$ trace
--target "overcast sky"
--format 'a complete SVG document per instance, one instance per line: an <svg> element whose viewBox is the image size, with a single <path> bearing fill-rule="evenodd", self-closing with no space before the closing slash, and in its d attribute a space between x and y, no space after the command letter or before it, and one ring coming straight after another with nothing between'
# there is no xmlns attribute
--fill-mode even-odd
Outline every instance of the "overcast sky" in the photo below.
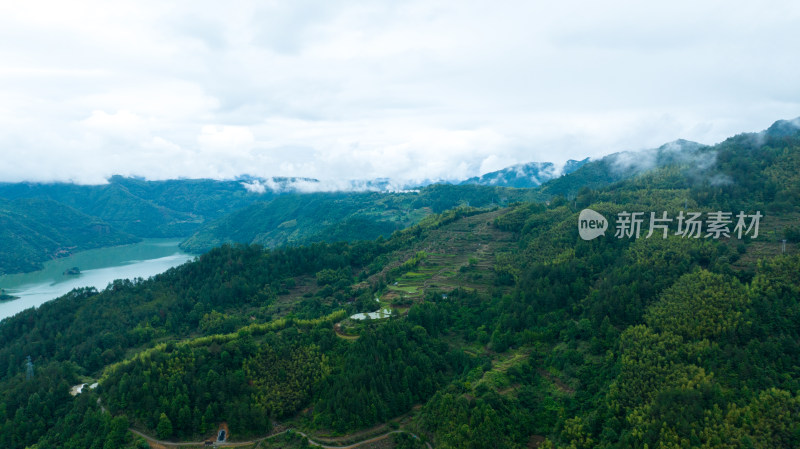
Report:
<svg viewBox="0 0 800 449"><path fill-rule="evenodd" d="M306 176L327 179L363 179L386 177L403 180L469 177L521 162L566 160L653 147L680 138L711 144L737 133L763 130L775 120L800 117L800 2L794 1L501 1L381 1L297 0L249 2L187 1L0 1L0 180L98 182L115 173L157 179L181 177Z"/></svg>

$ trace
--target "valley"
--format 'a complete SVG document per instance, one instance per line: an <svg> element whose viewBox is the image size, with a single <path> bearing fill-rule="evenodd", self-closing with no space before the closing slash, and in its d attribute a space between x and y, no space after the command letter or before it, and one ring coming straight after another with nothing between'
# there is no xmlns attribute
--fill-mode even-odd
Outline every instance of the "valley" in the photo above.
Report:
<svg viewBox="0 0 800 449"><path fill-rule="evenodd" d="M756 137L743 133L713 147L661 148L655 164L627 176L611 170L611 160L591 162L534 190L478 186L429 186L410 196L343 194L280 197L271 202L253 202L196 229L211 246L193 260L146 279L118 280L102 290L81 288L0 321L0 444L11 448L190 447L215 436L223 422L232 441L245 447L371 446L403 449L442 448L739 447L792 448L800 444L800 287L797 221L800 216L800 180L796 166L800 135L778 124ZM763 211L764 217L758 238L684 238L671 222L667 238L618 238L611 232L588 242L578 235L578 215L587 207L611 218L624 211L731 210ZM367 223L395 222L392 232L359 233ZM97 381L97 388L70 396L70 386ZM58 270L79 266L81 276L92 268L68 258ZM580 185L599 173L605 173L593 188ZM272 230L280 230L290 245L277 244ZM383 309L392 311L371 319L354 319ZM323 210L339 218L326 222ZM713 163L697 168L699 158ZM556 187L569 195L551 194Z"/></svg>

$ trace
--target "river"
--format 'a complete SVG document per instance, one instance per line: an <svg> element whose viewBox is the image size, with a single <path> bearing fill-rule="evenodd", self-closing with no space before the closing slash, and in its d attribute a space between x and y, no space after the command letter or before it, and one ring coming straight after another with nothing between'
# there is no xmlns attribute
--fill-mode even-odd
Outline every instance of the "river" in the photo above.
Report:
<svg viewBox="0 0 800 449"><path fill-rule="evenodd" d="M107 287L109 283L116 279L147 278L190 260L195 257L180 250L178 246L181 240L175 239L147 239L135 244L89 250L77 253L68 257L45 262L43 270L30 273L5 275L0 277L0 286L6 294L19 298L0 302L0 319L6 318L30 307L35 307L64 294L75 288L91 286L101 290ZM73 267L79 268L80 275L67 275L63 273Z"/></svg>

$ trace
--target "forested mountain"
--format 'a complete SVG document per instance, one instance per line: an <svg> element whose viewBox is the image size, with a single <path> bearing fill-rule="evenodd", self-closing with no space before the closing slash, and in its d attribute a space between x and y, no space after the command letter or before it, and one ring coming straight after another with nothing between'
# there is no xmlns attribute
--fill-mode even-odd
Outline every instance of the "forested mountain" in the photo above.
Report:
<svg viewBox="0 0 800 449"><path fill-rule="evenodd" d="M132 235L117 230L102 220L85 214L73 208L51 200L22 198L9 201L0 198L0 273L37 270L41 268L40 261L77 251L105 246L129 243L139 240Z"/></svg>
<svg viewBox="0 0 800 449"><path fill-rule="evenodd" d="M0 184L0 213L5 223L0 229L3 234L3 243L0 249L0 273L24 272L40 269L42 262L86 249L136 242L142 238L157 237L187 237L206 221L215 219L258 200L266 200L275 195L269 192L251 193L240 181L188 180L160 181L146 181L130 178L112 177L106 185L44 184L30 183Z"/></svg>
<svg viewBox="0 0 800 449"><path fill-rule="evenodd" d="M579 161L573 160L568 160L560 169L550 162L533 162L515 165L496 171L488 173L462 181L460 184L473 184L493 186L523 188L528 188L537 187L555 178L572 173L590 160L587 158Z"/></svg>
<svg viewBox="0 0 800 449"><path fill-rule="evenodd" d="M714 162L714 152L703 151L705 146L697 143L680 139L663 145L655 149L614 153L597 160L588 161L580 166L569 176L555 178L540 189L544 195L556 195L573 196L581 189L585 187L596 189L616 182L634 177L652 169L673 165L684 165L691 164L701 169L706 168Z"/></svg>
<svg viewBox="0 0 800 449"><path fill-rule="evenodd" d="M387 237L393 232L418 222L425 216L459 206L484 207L534 199L536 194L528 190L470 185L466 186L451 186L444 183L425 187L417 191L393 193L365 192L337 192L281 195L270 202L258 202L206 225L181 245L185 250L200 253L224 243L251 243L271 247L304 244L320 241L338 241L369 240L382 236Z"/></svg>
<svg viewBox="0 0 800 449"><path fill-rule="evenodd" d="M145 441L125 430L130 427L160 439L198 441L216 434L223 422L234 440L247 441L289 428L298 429L318 441L354 442L395 429L404 432L385 442L390 448L424 447L416 435L436 448L739 448L800 448L800 229L800 130L786 121L763 133L737 135L715 146L697 148L692 159L679 158L599 189L583 188L572 197L553 196L548 203L523 202L505 206L487 196L484 209L464 206L420 219L419 223L381 239L267 249L257 245L224 245L150 280L118 281L102 292L82 289L0 322L0 445L11 448L100 448L147 447ZM674 219L649 238L650 212L674 218L694 211L703 215L702 235L694 238ZM588 242L578 235L578 215L587 207L610 219L606 234ZM305 438L294 432L253 443L251 447L303 447ZM728 238L707 236L715 212L732 212ZM632 211L644 214L641 236L614 233ZM761 216L757 238L751 227L739 239L734 228L738 213ZM390 318L359 321L350 314L390 308ZM99 387L71 397L69 386L98 381ZM430 200L462 187L433 187ZM427 201L423 190L415 200Z"/></svg>
<svg viewBox="0 0 800 449"><path fill-rule="evenodd" d="M0 184L0 197L9 199L24 198L44 198L67 205L86 214L103 220L118 229L142 237L184 237L206 219L214 219L259 199L263 200L270 198L250 193L239 181L191 180L148 181L114 176L104 185L81 185L60 183L48 184L30 183Z"/></svg>
<svg viewBox="0 0 800 449"><path fill-rule="evenodd" d="M90 248L134 242L141 238L170 237L189 238L182 247L195 252L203 252L223 242L259 243L269 247L326 240L330 241L378 238L417 222L424 216L463 204L481 206L533 199L533 192L478 186L432 185L417 191L393 192L387 180L347 186L355 191L308 193L296 190L302 186L322 189L317 180L302 178L272 178L267 180L247 177L234 181L194 180L149 181L114 176L104 185L47 184L31 183L0 184L0 210L8 224L2 228L5 239L0 252L0 274L40 269L42 262ZM38 213L29 206L37 201L48 220L32 222L25 217ZM100 230L105 234L87 239L90 229Z"/></svg>
<svg viewBox="0 0 800 449"><path fill-rule="evenodd" d="M134 178L112 177L106 185L47 184L33 183L0 184L0 198L8 225L3 228L5 238L0 257L0 272L10 273L40 269L42 262L89 248L133 242L141 238L162 237L188 238L181 247L198 254L222 243L256 243L270 247L328 241L378 238L418 222L424 216L463 204L482 207L492 204L501 205L516 201L545 200L557 194L574 195L582 186L599 187L640 173L650 167L672 163L678 158L692 158L701 146L682 140L652 151L635 155L619 153L597 161L569 161L559 173L552 163L532 163L515 166L464 181L461 186L434 184L415 190L395 191L396 186L388 179L330 185L308 178L268 178L243 177L234 181L195 180L146 181ZM48 201L53 220L20 223L30 211L25 201ZM86 241L86 229L100 229L108 235ZM60 218L54 209L73 211L73 216ZM535 191L506 188L536 186L547 183ZM345 189L338 192L302 193L326 189ZM576 172L572 176L557 178L556 174Z"/></svg>

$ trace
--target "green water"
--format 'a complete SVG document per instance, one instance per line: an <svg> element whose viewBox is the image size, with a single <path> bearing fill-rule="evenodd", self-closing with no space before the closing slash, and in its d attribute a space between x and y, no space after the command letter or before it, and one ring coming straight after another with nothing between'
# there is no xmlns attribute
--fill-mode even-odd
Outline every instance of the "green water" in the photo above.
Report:
<svg viewBox="0 0 800 449"><path fill-rule="evenodd" d="M19 298L0 302L0 319L10 316L31 307L36 307L45 302L67 293L74 288L90 286L102 290L115 279L147 278L192 259L193 256L183 252L177 247L181 240L175 239L147 239L139 243L128 245L84 251L68 257L47 262L43 270L31 273L17 274L0 276L0 286L6 294ZM80 275L65 275L64 272L75 266L80 269Z"/></svg>

